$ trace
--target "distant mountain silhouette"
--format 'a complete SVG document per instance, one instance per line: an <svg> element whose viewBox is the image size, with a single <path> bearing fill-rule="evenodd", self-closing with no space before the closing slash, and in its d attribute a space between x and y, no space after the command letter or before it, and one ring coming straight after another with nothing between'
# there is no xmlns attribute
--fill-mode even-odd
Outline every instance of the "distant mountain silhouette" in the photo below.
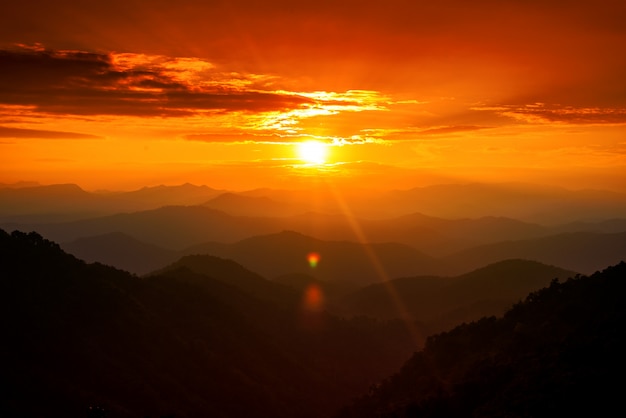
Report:
<svg viewBox="0 0 626 418"><path fill-rule="evenodd" d="M39 185L30 187L10 188L0 188L0 219L16 221L63 221L82 217L95 216L107 213L108 202L106 198L85 191L75 184L56 184L58 185L43 186Z"/></svg>
<svg viewBox="0 0 626 418"><path fill-rule="evenodd" d="M462 205L453 205L430 197L425 200L409 191L389 194L389 199L381 198L363 205L393 206L391 213L400 212L404 215L375 219L361 218L321 205L318 209L332 210L328 212L305 210L318 200L310 198L309 206L302 194L266 190L244 193L223 193L210 188L190 185L145 188L134 192L100 194L84 192L74 184L14 189L0 189L1 212L13 215L0 218L0 227L38 232L50 239L61 242L116 232L121 232L145 243L177 251L204 242L232 243L243 239L290 230L322 240L382 243L394 242L409 245L426 254L436 257L444 257L472 247L500 242L541 238L566 232L594 232L611 233L626 232L626 219L618 219L565 223L571 216L562 216L560 225L548 226L525 222L501 216L487 216L473 217L473 207L479 206L481 193L495 194L513 193L520 208L535 205L533 193L525 194L514 188L477 185L416 189L415 193L444 189L453 200L453 191L459 190ZM431 201L444 206L451 206L459 215L450 219L425 215L414 210ZM563 195L575 200L579 195L558 189L555 198L550 201L548 191L542 191L539 206L552 202L559 208L563 208ZM608 194L606 205L615 213L624 214L619 194ZM202 200L205 206L170 206L194 203L209 196L211 200ZM467 203L473 192L478 194L475 203ZM405 205L395 207L394 199ZM26 192L27 196L10 195ZM593 209L586 218L593 218ZM112 213L105 216L94 216L103 213ZM469 209L464 215L461 208ZM520 201L529 198L525 205ZM68 222L78 217L82 220Z"/></svg>
<svg viewBox="0 0 626 418"><path fill-rule="evenodd" d="M128 213L123 213L107 216L70 222L50 224L28 225L25 229L35 231L54 241L67 242L86 237L106 234L112 232L122 232L140 241L168 249L179 250L192 245L208 241L219 241L230 242L254 235L272 232L276 229L270 222L265 222L257 219L231 216L223 212L200 206L168 206L152 210Z"/></svg>
<svg viewBox="0 0 626 418"><path fill-rule="evenodd" d="M293 215L296 209L287 204L273 200L265 196L255 197L246 196L239 194L228 192L230 193L223 193L203 204L203 206L222 211L235 216L270 217L277 217Z"/></svg>
<svg viewBox="0 0 626 418"><path fill-rule="evenodd" d="M187 269L197 274L213 278L224 282L230 285L235 286L259 299L281 304L287 303L288 306L292 306L300 301L297 294L290 288L275 282L271 282L258 274L251 271L245 268L234 261L221 258L209 255L189 255L183 257L175 262L151 274L152 275L164 274L182 269Z"/></svg>
<svg viewBox="0 0 626 418"><path fill-rule="evenodd" d="M0 185L0 221L48 223L118 213L156 209L163 206L189 206L205 204L232 214L255 217L292 215L311 212L368 219L386 219L419 213L446 219L502 217L549 225L584 221L589 222L623 217L626 212L626 194L599 190L586 190L572 191L561 188L517 183L491 184L448 184L420 187L408 190L375 193L367 192L340 193L331 189L307 190L283 190L261 189L238 193L190 184L148 187L128 192L87 192L72 184L43 186L15 187L11 185ZM318 236L324 240L331 237ZM283 228L294 229L291 225Z"/></svg>
<svg viewBox="0 0 626 418"><path fill-rule="evenodd" d="M106 234L83 238L61 244L62 249L87 262L97 262L108 265L140 275L145 274L174 261L180 257L179 252L166 249L139 241L130 236L120 232L114 232Z"/></svg>
<svg viewBox="0 0 626 418"><path fill-rule="evenodd" d="M58 245L34 233L14 232L10 234L0 230L0 325L3 330L0 417L62 416L69 418L104 415L108 417L179 416L266 417L278 418L327 416L346 401L398 367L416 347L402 323L384 323L361 319L343 320L323 312L308 312L298 305L270 303L228 283L234 277L260 280L229 261L210 259L211 272L216 278L196 273L185 266L146 278L140 278L101 264L88 264L62 251Z"/></svg>
<svg viewBox="0 0 626 418"><path fill-rule="evenodd" d="M576 232L526 240L500 242L468 249L445 258L446 264L457 272L462 272L504 259L513 258L520 258L539 261L543 263L555 265L586 274L590 274L608 265L615 264L626 257L626 232L618 233L604 233Z"/></svg>
<svg viewBox="0 0 626 418"><path fill-rule="evenodd" d="M399 417L544 417L567 416L612 416L622 408L623 385L615 380L626 373L623 358L626 347L623 330L626 313L623 297L626 292L626 264L622 262L590 277L571 279L561 283L554 281L548 287L530 294L523 303L517 304L500 319L492 317L459 326L448 332L430 337L423 350L417 353L394 375L371 388L369 392L337 415L342 418Z"/></svg>
<svg viewBox="0 0 626 418"><path fill-rule="evenodd" d="M446 255L462 249L488 243L492 243L510 239L523 239L540 237L553 234L550 228L539 225L508 218L488 216L472 219L465 218L455 219L447 219L430 216L419 213L414 213L396 218L363 222L362 227L368 238L375 242L398 242L410 245L431 255L437 256Z"/></svg>
<svg viewBox="0 0 626 418"><path fill-rule="evenodd" d="M286 235L267 244L258 242L259 236L274 235L285 224L314 233L309 237L334 236L340 238L319 241L344 242L343 247L358 246L355 232L345 220L331 215L311 214L282 218L264 218L240 217L200 206L173 207L57 224L33 225L25 230L35 230L48 238L63 242L68 251L88 260L102 262L140 274L160 268L184 255L205 253L233 259L271 279L279 275L294 273L314 274L321 279L338 280L325 266L311 271L300 252L323 244L304 239L291 243ZM515 258L530 259L584 273L589 273L620 260L626 252L625 233L570 232L553 234L555 230L583 229L587 231L620 229L625 223L619 219L595 223L578 223L549 228L502 218L491 218L447 220L415 214L387 220L363 221L361 226L366 238L372 238L370 247L383 250L387 260L384 269L389 278L423 274L457 275L503 260ZM372 260L346 259L332 262L337 266L342 265L346 272L356 272L356 281L380 273L366 266L372 266ZM427 249L448 254L426 260ZM272 245L273 253L264 255L265 262L256 257L267 249ZM396 248L397 262L392 262L392 247ZM407 244L414 248L425 248L421 253L408 249ZM125 241L121 235L108 236L112 232L128 235ZM327 254L335 252L336 244ZM451 249L462 248L454 254ZM482 246L476 242L490 242ZM358 254L365 254L363 246ZM345 273L343 279L352 279ZM407 269L410 264L416 268Z"/></svg>
<svg viewBox="0 0 626 418"><path fill-rule="evenodd" d="M475 320L485 316L499 315L530 293L547 285L555 278L563 279L574 276L575 272L527 260L505 260L456 277L411 277L395 279L385 283L374 284L358 290L344 298L340 303L348 312L382 318L395 318L407 313L414 319L426 324L431 331L441 331L458 324Z"/></svg>
<svg viewBox="0 0 626 418"><path fill-rule="evenodd" d="M9 187L0 187L0 218L6 222L38 222L42 223L68 221L132 211L155 209L163 206L180 205L198 205L223 192L204 186L196 186L189 184L177 186L166 186L146 187L136 191L126 192L88 192L73 184L44 185L37 185L17 188Z"/></svg>
<svg viewBox="0 0 626 418"><path fill-rule="evenodd" d="M113 192L105 194L128 203L138 210L142 210L153 209L165 206L186 205L198 205L224 192L207 186L201 186L185 183L185 184L174 186L167 186L163 185L150 187L144 187L138 190L123 192Z"/></svg>
<svg viewBox="0 0 626 418"><path fill-rule="evenodd" d="M231 244L207 243L186 250L201 253L207 253L234 260L266 277L271 278L292 273L304 273L325 281L351 281L355 283L366 283L387 280L393 277L404 276L421 272L429 272L437 270L437 261L406 245L393 243L362 244L344 241L323 241L291 231L284 231L279 233L253 237ZM317 266L312 269L307 260L307 255L313 252L318 253L321 258Z"/></svg>
<svg viewBox="0 0 626 418"><path fill-rule="evenodd" d="M558 225L552 228L553 234L563 233L580 232L612 233L621 232L626 232L626 219L620 219L616 218L595 222L575 222L566 224Z"/></svg>
<svg viewBox="0 0 626 418"><path fill-rule="evenodd" d="M619 218L626 214L626 194L599 190L587 190L573 191L561 188L519 183L487 184L475 183L473 184L452 184L421 187L408 190L390 192L382 199L390 212L394 210L401 211L400 215L415 212L446 218L477 218L487 216L499 216L546 224L560 224L574 221Z"/></svg>

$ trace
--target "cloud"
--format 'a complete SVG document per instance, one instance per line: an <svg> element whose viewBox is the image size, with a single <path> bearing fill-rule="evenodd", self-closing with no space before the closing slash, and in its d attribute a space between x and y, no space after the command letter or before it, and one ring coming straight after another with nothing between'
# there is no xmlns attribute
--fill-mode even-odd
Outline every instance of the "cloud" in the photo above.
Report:
<svg viewBox="0 0 626 418"><path fill-rule="evenodd" d="M252 75L247 80L245 74L211 71L214 67L206 61L130 54L104 54L79 51L52 51L39 48L20 48L0 51L0 102L5 105L35 106L40 112L70 115L111 115L176 117L204 113L280 111L299 108L314 103L313 99L293 94L254 90L249 87L262 84L260 77Z"/></svg>
<svg viewBox="0 0 626 418"><path fill-rule="evenodd" d="M426 137L443 137L456 136L459 134L493 128L490 126L468 125L453 125L449 126L436 126L428 128L411 128L389 129L372 129L364 130L371 142L392 141L411 141L424 139Z"/></svg>
<svg viewBox="0 0 626 418"><path fill-rule="evenodd" d="M94 135L71 132L55 131L31 129L27 129L10 127L0 126L0 138L5 138L18 139L22 138L37 139L101 139L101 137Z"/></svg>
<svg viewBox="0 0 626 418"><path fill-rule="evenodd" d="M302 138L299 136L283 136L272 134L261 134L237 132L235 131L231 133L201 133L184 135L184 139L191 141L195 141L217 143L267 143L271 144L296 142Z"/></svg>
<svg viewBox="0 0 626 418"><path fill-rule="evenodd" d="M536 103L524 105L507 105L491 108L485 108L485 110L492 110L497 112L502 115L531 124L554 123L562 123L576 125L597 125L626 124L626 108L577 107L573 106L568 106L550 105L542 103Z"/></svg>
<svg viewBox="0 0 626 418"><path fill-rule="evenodd" d="M461 125L459 126L448 126L432 128L422 130L415 132L419 135L444 135L465 132L480 130L490 128L485 126L479 126Z"/></svg>
<svg viewBox="0 0 626 418"><path fill-rule="evenodd" d="M283 144L291 144L306 141L318 141L336 145L355 144L370 142L369 138L363 138L355 136L351 138L346 138L319 136L310 135L305 133L301 134L297 133L293 134L254 132L241 132L233 129L233 132L219 133L199 133L183 135L183 138L189 141L197 141L211 143L251 143L274 144L278 145Z"/></svg>

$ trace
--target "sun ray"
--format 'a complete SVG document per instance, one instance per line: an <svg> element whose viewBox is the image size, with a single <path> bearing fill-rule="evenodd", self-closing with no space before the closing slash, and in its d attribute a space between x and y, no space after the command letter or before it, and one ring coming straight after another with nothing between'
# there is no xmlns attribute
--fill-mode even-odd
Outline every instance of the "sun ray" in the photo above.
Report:
<svg viewBox="0 0 626 418"><path fill-rule="evenodd" d="M375 251L371 247L370 242L366 236L357 219L353 214L351 209L341 195L341 192L334 186L332 182L329 182L330 189L344 216L371 263L372 267L376 272L380 280L385 286L385 288L394 304L397 312L399 316L403 321L410 335L417 344L423 339L422 333L418 330L412 317L399 294L391 281L389 276Z"/></svg>

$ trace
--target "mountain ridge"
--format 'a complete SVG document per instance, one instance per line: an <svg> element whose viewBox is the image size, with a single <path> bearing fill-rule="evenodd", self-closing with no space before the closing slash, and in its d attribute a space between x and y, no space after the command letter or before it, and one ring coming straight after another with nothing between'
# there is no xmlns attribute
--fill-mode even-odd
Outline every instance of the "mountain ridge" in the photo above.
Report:
<svg viewBox="0 0 626 418"><path fill-rule="evenodd" d="M365 394L337 414L336 418L411 417L433 418L478 416L488 418L494 417L609 416L621 407L621 386L614 383L611 376L621 376L624 371L623 353L625 346L621 330L626 314L622 300L625 291L626 263L622 262L589 276L580 276L561 282L555 280L547 287L532 293L523 301L508 310L502 318L486 317L474 322L460 325L449 331L429 337L423 350L418 352L395 374L375 385Z"/></svg>
<svg viewBox="0 0 626 418"><path fill-rule="evenodd" d="M529 260L509 259L490 264L463 274L451 277L424 276L399 278L383 283L372 284L357 290L343 298L342 303L347 312L359 315L368 315L380 318L408 317L426 324L431 331L442 331L456 324L473 321L485 316L501 315L512 305L522 299L529 293L548 285L555 278L563 279L575 276L575 272Z"/></svg>
<svg viewBox="0 0 626 418"><path fill-rule="evenodd" d="M105 411L108 417L165 416L212 416L216 411L228 417L253 416L278 418L327 416L349 398L365 388L368 381L381 378L399 366L403 358L408 358L415 345L401 324L349 321L321 312L305 311L299 305L281 308L227 283L227 278L214 279L187 269L178 269L143 278L100 264L86 263L63 251L59 245L36 234L16 231L10 234L0 230L0 322L4 333L1 384L7 389L0 395L0 416L49 416L82 417Z"/></svg>

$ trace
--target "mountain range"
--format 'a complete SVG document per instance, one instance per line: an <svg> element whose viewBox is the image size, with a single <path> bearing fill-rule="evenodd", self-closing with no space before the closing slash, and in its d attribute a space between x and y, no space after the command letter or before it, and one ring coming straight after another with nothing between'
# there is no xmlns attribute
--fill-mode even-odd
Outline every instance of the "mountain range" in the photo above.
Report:
<svg viewBox="0 0 626 418"><path fill-rule="evenodd" d="M366 286L338 287L338 282L303 274L283 274L272 281L234 261L206 254L185 256L142 278L108 266L83 262L36 233L0 232L0 315L5 338L0 412L2 416L65 416L69 417L194 416L325 417L339 411L340 416L434 416L442 410L444 416L463 416L479 407L494 417L508 411L556 400L555 388L565 387L571 378L579 397L595 376L605 376L620 347L614 340L624 313L619 301L626 263L587 278L564 279L575 274L559 268L525 260L505 260L456 277L409 277ZM330 246L325 249L347 254L344 242L325 243L291 232L270 236L275 242L295 238L297 242ZM600 366L574 356L582 352L603 358ZM249 251L260 248L254 239L232 248ZM262 241L266 257L276 249ZM477 389L475 397L468 397L465 387ZM409 315L396 315L398 305ZM318 305L327 294L331 303ZM524 384L528 378L538 389ZM513 401L500 403L500 396Z"/></svg>
<svg viewBox="0 0 626 418"><path fill-rule="evenodd" d="M406 317L424 324L431 333L446 330L457 324L477 320L485 316L500 315L531 292L549 285L554 279L565 279L575 276L575 272L532 261L516 259L510 259L485 266L455 277L435 277L431 276L409 277L391 280L387 282L369 285L347 295L341 301L341 305L346 312L380 318L397 318Z"/></svg>
<svg viewBox="0 0 626 418"><path fill-rule="evenodd" d="M515 305L500 318L486 317L430 337L422 350L418 352L395 374L372 386L370 391L337 414L337 418L402 417L542 417L565 416L610 416L620 409L623 385L614 379L625 372L623 353L625 348L623 330L626 313L622 299L625 291L626 263L622 263L587 277L572 278L562 282L554 281L546 288L530 293L524 302Z"/></svg>
<svg viewBox="0 0 626 418"><path fill-rule="evenodd" d="M297 215L311 212L369 219L385 219L418 213L447 219L478 218L490 216L511 218L533 223L552 225L581 221L597 221L623 217L626 212L626 193L598 190L574 190L519 183L485 184L447 184L384 192L337 190L329 187L310 190L282 190L262 189L237 192L187 184L175 186L154 186L132 191L120 192L103 191L89 192L74 184L50 185L23 184L0 185L0 222L34 222L43 223L75 220L118 213L147 210L176 205L204 205L236 215L259 217Z"/></svg>
<svg viewBox="0 0 626 418"><path fill-rule="evenodd" d="M489 264L508 259L526 259L557 266L572 271L590 274L607 265L617 263L626 257L626 233L596 233L590 232L560 233L546 237L522 240L508 240L469 248L444 257L432 257L408 245L392 242L371 244L348 241L324 241L292 231L284 231L255 236L231 243L211 242L190 246L178 251L143 242L125 233L113 232L78 239L61 244L65 250L87 261L104 263L139 274L145 274L158 269L185 255L206 254L232 259L270 278L291 273L310 274L321 280L348 280L364 283L404 277L432 274L442 276L459 275ZM322 258L318 266L312 270L305 258L311 252L317 252ZM181 216L191 233L195 233L200 239L202 230L194 227L189 217ZM146 228L147 234L153 234L158 238L160 232Z"/></svg>
<svg viewBox="0 0 626 418"><path fill-rule="evenodd" d="M187 259L161 273L143 279L100 264L87 264L62 251L59 246L34 233L0 232L0 297L3 344L0 408L1 416L132 417L143 416L318 417L326 416L351 397L366 389L368 383L381 378L399 366L417 347L401 323L341 319L322 311L310 311L303 308L297 295L284 286L273 284L231 262L204 256L202 270L219 278L195 272L187 266L191 260ZM269 302L279 298L283 303ZM264 290L260 294L249 289Z"/></svg>
<svg viewBox="0 0 626 418"><path fill-rule="evenodd" d="M0 318L3 334L0 416L131 417L145 416L288 417L466 417L585 415L605 415L620 390L606 385L619 362L623 310L621 301L626 254L626 195L607 191L559 189L520 184L479 184L443 185L380 193L360 190L340 190L321 186L299 191L261 189L236 192L192 185L148 187L130 192L88 192L75 185L0 185Z"/></svg>

